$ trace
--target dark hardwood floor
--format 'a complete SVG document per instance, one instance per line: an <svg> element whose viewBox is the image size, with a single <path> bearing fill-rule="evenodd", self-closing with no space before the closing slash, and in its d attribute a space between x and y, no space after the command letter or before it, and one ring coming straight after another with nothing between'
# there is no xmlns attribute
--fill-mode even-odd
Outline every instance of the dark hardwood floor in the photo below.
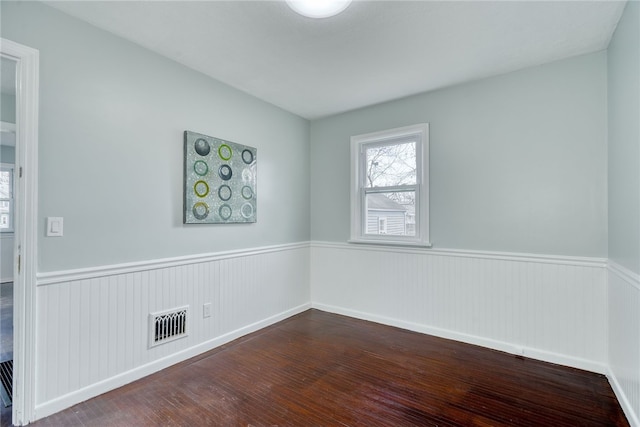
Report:
<svg viewBox="0 0 640 427"><path fill-rule="evenodd" d="M403 330L313 310L301 314L160 372L36 422L33 426L144 426L174 425L195 426L553 426L624 426L628 424L607 380L604 376Z"/></svg>

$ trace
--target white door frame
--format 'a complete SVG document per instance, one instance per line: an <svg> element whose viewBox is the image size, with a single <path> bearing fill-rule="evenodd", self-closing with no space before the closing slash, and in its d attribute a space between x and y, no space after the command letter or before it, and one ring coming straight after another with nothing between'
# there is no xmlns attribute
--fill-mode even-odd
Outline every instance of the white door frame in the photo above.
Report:
<svg viewBox="0 0 640 427"><path fill-rule="evenodd" d="M16 158L14 186L15 195L14 228L14 332L13 423L17 425L24 425L33 420L35 405L35 318L37 255L37 229L38 135L39 81L39 51L35 49L1 38L0 43L0 52L3 56L16 61Z"/></svg>

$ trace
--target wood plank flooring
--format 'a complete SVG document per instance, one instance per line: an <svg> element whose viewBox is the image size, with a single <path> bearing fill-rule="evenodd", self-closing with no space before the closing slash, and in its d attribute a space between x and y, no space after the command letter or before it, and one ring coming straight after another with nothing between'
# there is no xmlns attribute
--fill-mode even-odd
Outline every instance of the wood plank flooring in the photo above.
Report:
<svg viewBox="0 0 640 427"><path fill-rule="evenodd" d="M175 366L36 422L33 426L148 426L173 425L196 426L557 426L628 426L627 422L605 376L524 358L491 350L314 310L310 310Z"/></svg>

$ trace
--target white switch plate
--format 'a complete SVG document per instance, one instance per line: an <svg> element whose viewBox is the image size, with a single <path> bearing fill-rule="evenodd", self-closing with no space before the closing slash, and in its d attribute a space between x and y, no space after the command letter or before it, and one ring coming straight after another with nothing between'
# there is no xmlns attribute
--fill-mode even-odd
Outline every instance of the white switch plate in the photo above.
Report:
<svg viewBox="0 0 640 427"><path fill-rule="evenodd" d="M205 303L203 306L203 317L206 318L211 316L211 303Z"/></svg>
<svg viewBox="0 0 640 427"><path fill-rule="evenodd" d="M46 236L51 237L59 237L63 236L63 217L47 217L47 225Z"/></svg>

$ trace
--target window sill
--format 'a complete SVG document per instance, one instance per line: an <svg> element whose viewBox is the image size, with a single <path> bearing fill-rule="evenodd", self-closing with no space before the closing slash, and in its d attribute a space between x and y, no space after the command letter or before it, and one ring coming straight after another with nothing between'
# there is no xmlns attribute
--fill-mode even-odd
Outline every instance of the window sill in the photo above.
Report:
<svg viewBox="0 0 640 427"><path fill-rule="evenodd" d="M411 248L423 248L425 249L432 248L432 244L429 242L421 243L423 242L412 242L392 240L370 239L350 239L346 242L352 244L375 245L380 246L408 247Z"/></svg>

